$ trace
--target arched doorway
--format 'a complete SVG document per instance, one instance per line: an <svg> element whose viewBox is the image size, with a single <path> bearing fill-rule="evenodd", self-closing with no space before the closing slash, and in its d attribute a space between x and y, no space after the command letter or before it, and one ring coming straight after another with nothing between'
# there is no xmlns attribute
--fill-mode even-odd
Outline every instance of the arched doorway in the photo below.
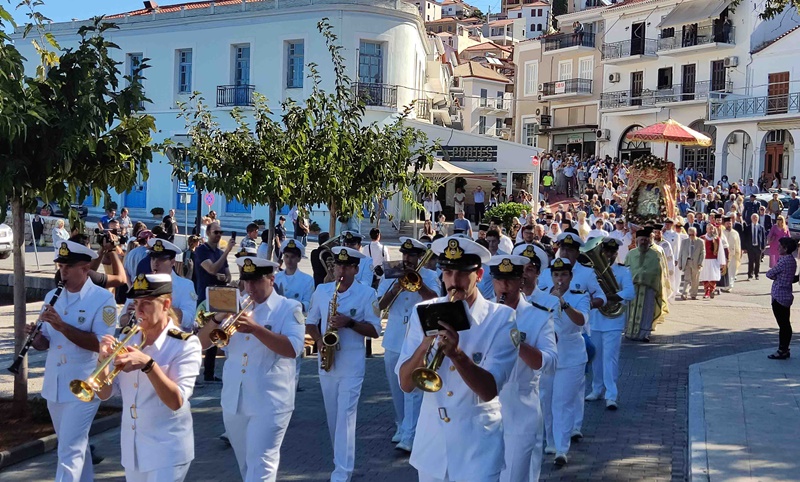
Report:
<svg viewBox="0 0 800 482"><path fill-rule="evenodd" d="M690 167L703 174L705 179L713 179L715 171L715 157L716 131L716 127L712 126L706 126L703 120L698 120L689 125L689 127L710 137L713 142L710 147L683 146L681 158L681 168L686 169Z"/></svg>
<svg viewBox="0 0 800 482"><path fill-rule="evenodd" d="M627 139L627 135L642 128L642 125L631 125L623 133L619 141L618 150L619 159L623 161L630 161L646 155L651 154L650 143L645 141L632 141Z"/></svg>
<svg viewBox="0 0 800 482"><path fill-rule="evenodd" d="M764 158L763 169L766 185L768 188L777 174L780 174L782 187L788 185L786 181L787 177L791 175L790 166L790 157L793 150L794 141L788 130L769 130L764 137L764 148L763 146Z"/></svg>
<svg viewBox="0 0 800 482"><path fill-rule="evenodd" d="M723 151L727 151L721 172L728 175L733 180L740 178L746 181L748 178L753 177L753 149L752 140L749 134L742 130L735 130L729 134L723 147Z"/></svg>

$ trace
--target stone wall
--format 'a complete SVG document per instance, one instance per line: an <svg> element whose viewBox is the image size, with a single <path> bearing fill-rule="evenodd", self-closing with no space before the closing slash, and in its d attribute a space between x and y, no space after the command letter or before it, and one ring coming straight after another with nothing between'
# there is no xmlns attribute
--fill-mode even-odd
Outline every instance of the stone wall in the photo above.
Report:
<svg viewBox="0 0 800 482"><path fill-rule="evenodd" d="M56 226L56 222L60 219L64 220L65 224L65 228L69 231L69 222L65 219L52 216L40 216L41 219L44 225L44 230L42 236L46 246L52 246L52 231ZM25 245L30 245L33 238L31 223L34 215L25 213ZM87 225L84 229L85 235L86 233L94 243L94 229L97 224L92 224L91 226ZM13 226L13 220L9 213L5 222L8 226Z"/></svg>

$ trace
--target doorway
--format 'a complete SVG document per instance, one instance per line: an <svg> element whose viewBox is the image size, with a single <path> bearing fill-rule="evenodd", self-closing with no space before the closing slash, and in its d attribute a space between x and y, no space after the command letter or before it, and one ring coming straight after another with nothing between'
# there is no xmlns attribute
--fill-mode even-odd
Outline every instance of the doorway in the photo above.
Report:
<svg viewBox="0 0 800 482"><path fill-rule="evenodd" d="M696 84L696 64L688 64L682 66L682 93L681 100L686 101L695 100Z"/></svg>
<svg viewBox="0 0 800 482"><path fill-rule="evenodd" d="M767 115L787 113L788 108L789 80L789 72L782 72L778 73L770 73L768 76L768 92Z"/></svg>
<svg viewBox="0 0 800 482"><path fill-rule="evenodd" d="M642 106L643 78L643 71L631 72L631 79L630 83L631 87L630 96L630 106Z"/></svg>
<svg viewBox="0 0 800 482"><path fill-rule="evenodd" d="M633 23L631 27L631 50L630 55L644 55L645 39L645 25L644 21L639 23Z"/></svg>

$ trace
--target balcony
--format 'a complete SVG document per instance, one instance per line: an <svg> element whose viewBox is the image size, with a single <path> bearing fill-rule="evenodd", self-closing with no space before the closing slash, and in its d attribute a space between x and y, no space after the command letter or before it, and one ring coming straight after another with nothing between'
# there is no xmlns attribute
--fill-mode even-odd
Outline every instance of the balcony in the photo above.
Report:
<svg viewBox="0 0 800 482"><path fill-rule="evenodd" d="M681 30L675 29L663 29L658 42L658 51L660 55L675 56L688 55L701 50L707 50L729 48L735 47L735 27L723 28L718 28L713 25L704 25L694 30L690 28L692 26L684 26ZM665 31L672 31L673 35L665 36Z"/></svg>
<svg viewBox="0 0 800 482"><path fill-rule="evenodd" d="M575 34L567 33L544 37L544 55L552 54L559 50L564 51L590 51L595 49L595 33L585 32L581 34Z"/></svg>
<svg viewBox="0 0 800 482"><path fill-rule="evenodd" d="M414 106L416 117L417 119L430 121L432 120L431 103L430 99L419 99L415 101Z"/></svg>
<svg viewBox="0 0 800 482"><path fill-rule="evenodd" d="M364 101L367 106L372 106L392 108L397 108L397 86L393 85L377 83L366 83L358 82L353 85L353 92L357 95Z"/></svg>
<svg viewBox="0 0 800 482"><path fill-rule="evenodd" d="M702 81L691 84L680 84L654 90L645 90L638 96L633 96L630 91L605 92L601 94L601 109L617 109L643 106L648 107L662 104L692 102L723 97L726 93L732 91L732 82L720 83L708 81Z"/></svg>
<svg viewBox="0 0 800 482"><path fill-rule="evenodd" d="M503 112L511 110L511 101L503 98L494 98L480 97L478 100L478 107L483 110L491 112Z"/></svg>
<svg viewBox="0 0 800 482"><path fill-rule="evenodd" d="M657 57L656 53L658 42L654 39L638 39L637 41L627 40L619 42L609 43L604 43L602 47L602 55L601 60L607 64L621 64L653 59Z"/></svg>
<svg viewBox="0 0 800 482"><path fill-rule="evenodd" d="M254 106L253 97L255 89L255 85L222 85L217 87L217 107Z"/></svg>
<svg viewBox="0 0 800 482"><path fill-rule="evenodd" d="M785 114L800 114L800 93L797 92L780 95L738 98L734 99L716 100L711 100L709 104L709 120L718 120L757 117Z"/></svg>
<svg viewBox="0 0 800 482"><path fill-rule="evenodd" d="M559 81L555 81L542 84L542 97L550 99L557 98L592 95L592 79L582 79L578 78L576 79L568 79Z"/></svg>

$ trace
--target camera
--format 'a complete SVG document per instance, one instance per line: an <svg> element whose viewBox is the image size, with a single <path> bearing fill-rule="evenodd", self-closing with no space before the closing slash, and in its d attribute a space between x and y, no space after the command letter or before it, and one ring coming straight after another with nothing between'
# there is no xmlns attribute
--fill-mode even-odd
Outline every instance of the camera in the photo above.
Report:
<svg viewBox="0 0 800 482"><path fill-rule="evenodd" d="M97 241L101 246L108 243L112 244L116 247L120 245L120 241L119 234L117 229L112 229L102 230L96 227L95 232L97 236ZM115 237L113 238L110 236L112 233Z"/></svg>

